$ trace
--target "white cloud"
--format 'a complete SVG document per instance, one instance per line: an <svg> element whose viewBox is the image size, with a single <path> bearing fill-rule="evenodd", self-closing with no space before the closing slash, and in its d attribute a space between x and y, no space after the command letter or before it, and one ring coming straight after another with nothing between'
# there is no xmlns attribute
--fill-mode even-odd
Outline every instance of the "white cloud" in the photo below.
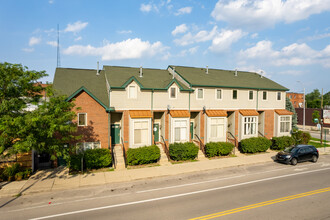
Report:
<svg viewBox="0 0 330 220"><path fill-rule="evenodd" d="M188 26L187 28L186 24L180 24L182 25L176 26L176 28L171 32L173 36L174 36L180 33L184 33L188 30Z"/></svg>
<svg viewBox="0 0 330 220"><path fill-rule="evenodd" d="M76 33L81 31L83 29L88 25L88 22L84 22L78 21L74 23L73 24L69 23L64 31L65 32L72 32Z"/></svg>
<svg viewBox="0 0 330 220"><path fill-rule="evenodd" d="M82 40L82 37L80 36L76 38L75 37L74 41L78 41Z"/></svg>
<svg viewBox="0 0 330 220"><path fill-rule="evenodd" d="M179 10L175 13L173 14L177 16L179 15L186 14L190 14L192 11L192 7L186 7L182 8L178 9Z"/></svg>
<svg viewBox="0 0 330 220"><path fill-rule="evenodd" d="M209 48L211 51L219 53L223 52L229 49L233 43L237 42L240 39L247 34L245 33L240 30L222 30L221 32L214 37L212 41L212 45Z"/></svg>
<svg viewBox="0 0 330 220"><path fill-rule="evenodd" d="M119 30L121 31L117 31L117 33L122 34L130 34L133 32L130 30Z"/></svg>
<svg viewBox="0 0 330 220"><path fill-rule="evenodd" d="M31 46L36 45L41 43L41 38L35 37L31 37L29 40L29 46Z"/></svg>
<svg viewBox="0 0 330 220"><path fill-rule="evenodd" d="M141 4L140 9L142 12L150 12L152 9L152 5L150 4Z"/></svg>
<svg viewBox="0 0 330 220"><path fill-rule="evenodd" d="M302 75L305 73L303 71L297 70L288 70L284 71L278 72L279 74L284 75L288 75L297 76Z"/></svg>
<svg viewBox="0 0 330 220"><path fill-rule="evenodd" d="M302 66L316 64L321 64L322 66L330 68L330 44L325 49L318 51L311 48L305 43L299 44L295 43L287 46L279 50L274 50L273 45L271 41L260 41L254 46L245 50L240 50L240 60L257 60L262 62L265 64L267 63L274 66Z"/></svg>
<svg viewBox="0 0 330 220"><path fill-rule="evenodd" d="M195 46L197 47L193 47L189 49L183 50L178 54L178 56L183 57L188 55L192 55L196 53L199 47L200 46Z"/></svg>
<svg viewBox="0 0 330 220"><path fill-rule="evenodd" d="M307 40L311 41L316 40L324 39L325 38L329 38L330 37L330 33L323 33L325 34L321 34L313 36L307 37Z"/></svg>
<svg viewBox="0 0 330 220"><path fill-rule="evenodd" d="M297 21L305 19L314 14L318 14L330 10L330 0L266 0L235 0L231 1L219 0L211 14L214 19L218 21L224 21L234 26L256 29L264 28L273 26L279 22L291 23Z"/></svg>
<svg viewBox="0 0 330 220"><path fill-rule="evenodd" d="M54 0L49 0L49 4L53 4L54 2Z"/></svg>
<svg viewBox="0 0 330 220"><path fill-rule="evenodd" d="M23 48L22 51L30 53L34 51L34 48Z"/></svg>
<svg viewBox="0 0 330 220"><path fill-rule="evenodd" d="M217 27L215 25L211 31L206 31L204 30L200 31L194 35L190 32L189 32L180 38L174 40L174 41L177 45L184 46L195 43L208 41L213 39L216 34L218 34Z"/></svg>
<svg viewBox="0 0 330 220"><path fill-rule="evenodd" d="M72 55L93 56L101 56L103 60L115 60L132 59L136 59L141 58L145 56L153 56L157 55L164 56L160 58L168 57L169 55L167 51L168 47L162 45L162 43L158 41L152 44L148 41L143 41L138 38L133 39L128 39L124 41L113 43L106 42L102 47L94 47L90 45L85 46L81 45L74 45L69 47L64 50L64 54Z"/></svg>
<svg viewBox="0 0 330 220"><path fill-rule="evenodd" d="M53 47L57 47L57 42L55 41L48 41L47 44Z"/></svg>

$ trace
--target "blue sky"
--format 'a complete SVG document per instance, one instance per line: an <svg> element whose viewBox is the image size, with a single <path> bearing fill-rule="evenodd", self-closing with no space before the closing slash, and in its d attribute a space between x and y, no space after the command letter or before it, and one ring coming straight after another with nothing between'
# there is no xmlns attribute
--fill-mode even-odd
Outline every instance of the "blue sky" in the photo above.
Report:
<svg viewBox="0 0 330 220"><path fill-rule="evenodd" d="M102 65L114 65L165 69L169 65L178 65L213 68L259 72L295 92L302 92L304 86L309 93L316 88L329 92L330 85L330 0L210 0L205 1L189 0L182 1L174 0L147 1L129 0L114 1L106 0L90 1L84 0L55 0L35 1L0 0L0 62L20 63L32 70L45 70L50 75L42 80L52 82L56 66L57 24L60 28L60 49L61 67L96 69L97 60Z"/></svg>

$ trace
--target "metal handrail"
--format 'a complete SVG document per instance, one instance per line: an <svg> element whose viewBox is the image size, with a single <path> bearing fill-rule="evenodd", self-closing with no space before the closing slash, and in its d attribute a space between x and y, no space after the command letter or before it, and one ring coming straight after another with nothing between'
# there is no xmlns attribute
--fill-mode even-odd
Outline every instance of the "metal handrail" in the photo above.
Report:
<svg viewBox="0 0 330 220"><path fill-rule="evenodd" d="M125 164L125 169L127 167L126 154L126 150L125 150L123 138L121 136L121 140L122 144L121 145L123 153L124 160Z"/></svg>
<svg viewBox="0 0 330 220"><path fill-rule="evenodd" d="M265 138L267 138L259 131L258 130L258 134Z"/></svg>
<svg viewBox="0 0 330 220"><path fill-rule="evenodd" d="M203 142L201 140L197 134L195 134L195 135L199 141L200 149L203 153L205 156L205 146Z"/></svg>
<svg viewBox="0 0 330 220"><path fill-rule="evenodd" d="M163 149L168 159L169 160L170 160L170 156L168 147L167 146L166 142L163 136L161 135L160 135L163 141L162 143L161 141Z"/></svg>
<svg viewBox="0 0 330 220"><path fill-rule="evenodd" d="M116 163L114 153L114 146L115 145L111 146L110 150L111 150L112 161L113 167L115 170L116 168Z"/></svg>
<svg viewBox="0 0 330 220"><path fill-rule="evenodd" d="M228 134L233 138L235 143L234 142L234 146L235 146L233 150L233 154L235 155L236 151L236 147L238 147L238 140L237 139L231 132L227 131Z"/></svg>

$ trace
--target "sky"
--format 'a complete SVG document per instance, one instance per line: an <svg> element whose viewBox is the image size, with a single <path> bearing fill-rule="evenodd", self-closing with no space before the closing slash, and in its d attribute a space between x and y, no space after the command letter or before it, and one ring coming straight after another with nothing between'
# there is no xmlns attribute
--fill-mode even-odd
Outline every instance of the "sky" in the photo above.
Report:
<svg viewBox="0 0 330 220"><path fill-rule="evenodd" d="M295 92L302 92L306 88L306 93L323 88L325 93L330 91L330 0L180 0L145 0L99 0L95 1L81 0L0 0L0 62L19 63L31 70L44 71L50 76L41 79L52 83L57 65L57 26L59 26L60 67L96 69L98 60L101 68L106 65L165 69L170 65L205 67L220 69L258 72Z"/></svg>

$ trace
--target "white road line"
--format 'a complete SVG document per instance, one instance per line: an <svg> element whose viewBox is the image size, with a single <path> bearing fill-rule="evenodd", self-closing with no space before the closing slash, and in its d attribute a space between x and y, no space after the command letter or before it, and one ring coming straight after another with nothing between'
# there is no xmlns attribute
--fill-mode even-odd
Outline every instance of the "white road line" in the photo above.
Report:
<svg viewBox="0 0 330 220"><path fill-rule="evenodd" d="M144 203L163 200L168 199L180 197L197 194L218 190L235 187L245 185L272 180L277 179L294 176L311 173L328 170L330 170L330 168L325 168L321 169L309 171L306 171L297 173L284 175L273 177L262 179L241 183L225 186L208 189L191 192L162 197L144 200L142 200L131 202L112 205L100 207L81 210L63 213L46 216L34 218L30 220L38 220L51 218L63 216L76 214L94 211L113 208L126 206Z"/></svg>

